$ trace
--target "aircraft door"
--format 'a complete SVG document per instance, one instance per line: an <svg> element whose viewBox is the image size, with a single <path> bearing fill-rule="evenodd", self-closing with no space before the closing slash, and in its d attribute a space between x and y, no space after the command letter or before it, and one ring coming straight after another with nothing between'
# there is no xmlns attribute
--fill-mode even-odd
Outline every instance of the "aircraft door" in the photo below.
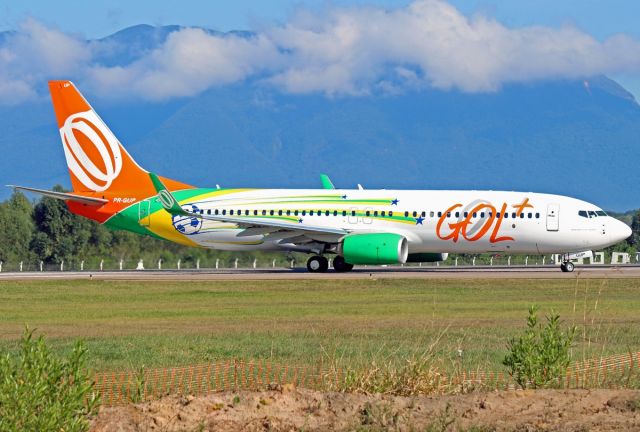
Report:
<svg viewBox="0 0 640 432"><path fill-rule="evenodd" d="M547 231L559 231L559 204L549 204L547 208L547 216L546 221Z"/></svg>
<svg viewBox="0 0 640 432"><path fill-rule="evenodd" d="M139 225L146 227L150 226L150 212L151 200L146 200L138 203L139 213Z"/></svg>

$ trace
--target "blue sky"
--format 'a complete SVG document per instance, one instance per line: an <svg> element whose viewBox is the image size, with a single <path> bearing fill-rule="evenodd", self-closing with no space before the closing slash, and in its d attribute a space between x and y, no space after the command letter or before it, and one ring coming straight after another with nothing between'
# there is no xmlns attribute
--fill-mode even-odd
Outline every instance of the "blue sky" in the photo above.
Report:
<svg viewBox="0 0 640 432"><path fill-rule="evenodd" d="M60 0L53 2L40 0L4 1L0 1L0 29L15 29L26 17L33 17L43 22L55 25L66 31L76 32L91 38L106 36L124 27L141 23L195 25L223 30L252 28L261 25L282 22L298 7L321 8L327 5L374 5L392 8L407 5L411 1L401 0L336 0L329 2L322 0L271 0L267 1L245 0L224 1L200 0L170 1L144 0L129 1L115 0L70 1ZM508 26L541 25L557 26L569 22L600 39L621 32L640 38L640 2L633 0L532 0L453 0L448 2L467 14L478 12L494 16Z"/></svg>
<svg viewBox="0 0 640 432"><path fill-rule="evenodd" d="M100 0L84 1L63 1L23 0L19 2L2 0L0 4L0 30L18 29L30 18L50 29L56 29L75 38L100 38L128 26L143 23L159 25L176 24L187 26L199 26L221 30L246 29L258 31L289 23L298 10L308 10L319 14L328 9L353 6L358 7L368 6L380 8L399 9L410 7L411 1L347 0L308 0L304 1L282 0L259 1L237 0L231 2L206 0L162 1L153 0L117 1ZM611 0L607 2L590 0L448 0L449 4L466 16L482 15L490 17L509 29L515 29L536 26L555 29L568 25L602 42L618 34L623 34L640 42L640 27L637 20L640 15L640 2L633 0ZM610 71L606 68L589 69L591 64L585 66L587 70L606 73L616 79L639 98L640 94L640 73L635 63ZM508 77L499 83L525 79L521 77ZM457 83L442 83L442 87L462 87ZM362 89L340 88L344 92L357 92ZM603 45L601 51L607 51L610 47ZM537 75L534 70L526 78ZM494 83L488 82L485 87L490 88ZM548 77L558 72L551 70ZM561 76L567 76L567 71L562 71Z"/></svg>

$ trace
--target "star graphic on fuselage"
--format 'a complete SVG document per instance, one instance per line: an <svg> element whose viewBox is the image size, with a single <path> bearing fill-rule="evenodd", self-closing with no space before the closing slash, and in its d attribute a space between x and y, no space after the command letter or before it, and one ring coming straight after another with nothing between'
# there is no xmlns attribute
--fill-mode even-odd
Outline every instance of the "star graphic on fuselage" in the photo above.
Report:
<svg viewBox="0 0 640 432"><path fill-rule="evenodd" d="M398 198L394 199L391 201L391 205L396 205L397 207L399 200L397 199Z"/></svg>
<svg viewBox="0 0 640 432"><path fill-rule="evenodd" d="M344 200L348 199L347 198L347 195L345 194L344 196L343 194L341 198Z"/></svg>
<svg viewBox="0 0 640 432"><path fill-rule="evenodd" d="M424 222L425 218L421 216L417 218L416 219L416 225L423 225L423 220Z"/></svg>
<svg viewBox="0 0 640 432"><path fill-rule="evenodd" d="M301 218L299 218L298 221L298 223L303 223L303 219Z"/></svg>

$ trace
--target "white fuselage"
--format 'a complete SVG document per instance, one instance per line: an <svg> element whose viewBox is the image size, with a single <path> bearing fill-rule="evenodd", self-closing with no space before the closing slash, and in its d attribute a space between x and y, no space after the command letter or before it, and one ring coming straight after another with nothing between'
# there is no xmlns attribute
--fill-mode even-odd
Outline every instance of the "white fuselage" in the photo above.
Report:
<svg viewBox="0 0 640 432"><path fill-rule="evenodd" d="M607 215L598 207L582 200L551 194L493 191L365 190L303 190L265 189L261 190L237 190L181 202L181 206L212 215L239 216L248 221L271 219L286 222L291 230L257 229L251 232L231 223L203 220L198 228L182 230L183 234L201 246L227 250L305 250L295 232L298 226L341 228L354 233L368 233L375 232L400 234L408 239L409 253L495 253L532 254L565 253L600 249L619 242L631 234L627 225ZM319 234L307 240L307 244L319 243L328 244L339 242L340 237L332 234Z"/></svg>

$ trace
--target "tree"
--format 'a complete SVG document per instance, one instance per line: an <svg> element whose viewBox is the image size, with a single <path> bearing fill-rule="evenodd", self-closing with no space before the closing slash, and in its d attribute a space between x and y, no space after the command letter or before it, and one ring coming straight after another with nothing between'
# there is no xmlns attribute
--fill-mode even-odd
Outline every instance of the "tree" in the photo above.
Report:
<svg viewBox="0 0 640 432"><path fill-rule="evenodd" d="M630 245L634 245L637 248L640 243L640 210L638 210L633 216L631 225L632 233L631 237L627 240Z"/></svg>
<svg viewBox="0 0 640 432"><path fill-rule="evenodd" d="M32 255L30 251L30 244L32 240L34 227L32 220L32 216L33 208L31 204L23 194L15 191L9 200L0 204L0 261L8 262L11 261L16 262L29 260Z"/></svg>

